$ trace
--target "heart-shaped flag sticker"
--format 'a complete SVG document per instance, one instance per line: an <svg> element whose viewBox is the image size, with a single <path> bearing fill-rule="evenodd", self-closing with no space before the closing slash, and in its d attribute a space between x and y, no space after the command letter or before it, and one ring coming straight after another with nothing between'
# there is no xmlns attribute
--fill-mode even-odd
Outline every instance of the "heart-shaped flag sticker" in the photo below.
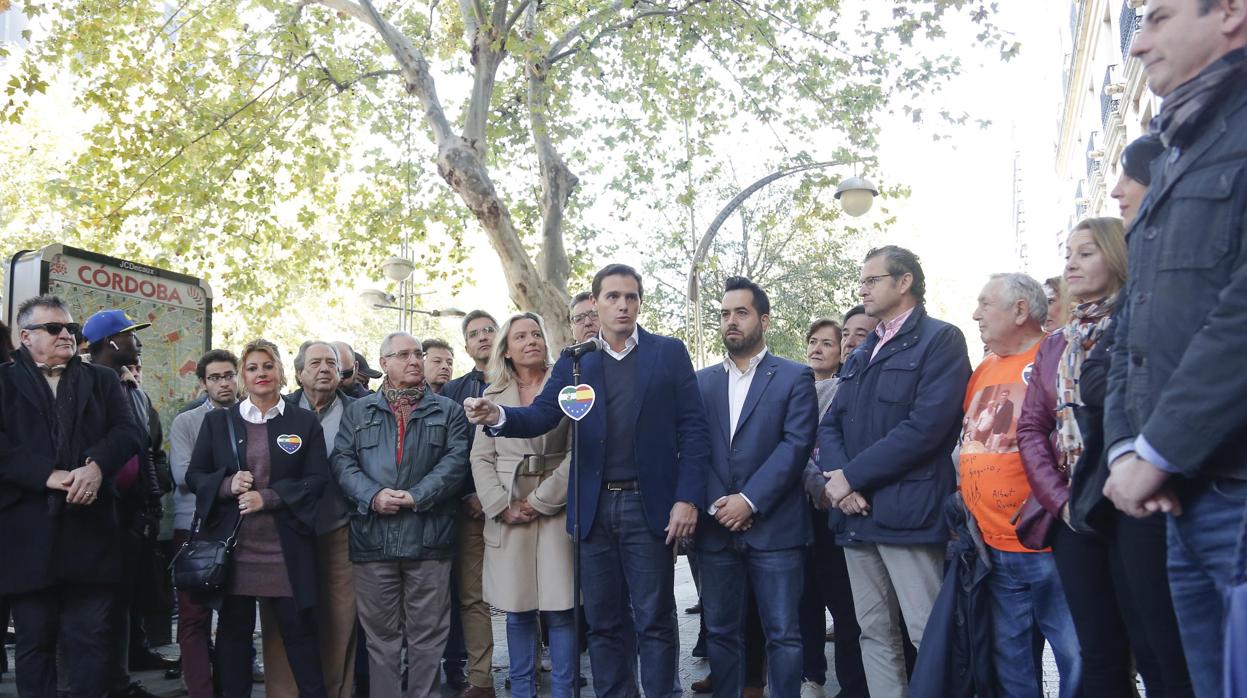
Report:
<svg viewBox="0 0 1247 698"><path fill-rule="evenodd" d="M566 415L576 421L580 421L592 408L595 402L595 392L592 386L585 384L574 386L566 386L559 393L559 406Z"/></svg>
<svg viewBox="0 0 1247 698"><path fill-rule="evenodd" d="M302 444L302 440L300 436L295 434L282 434L277 437L276 442L279 448L288 454L292 455L300 449Z"/></svg>

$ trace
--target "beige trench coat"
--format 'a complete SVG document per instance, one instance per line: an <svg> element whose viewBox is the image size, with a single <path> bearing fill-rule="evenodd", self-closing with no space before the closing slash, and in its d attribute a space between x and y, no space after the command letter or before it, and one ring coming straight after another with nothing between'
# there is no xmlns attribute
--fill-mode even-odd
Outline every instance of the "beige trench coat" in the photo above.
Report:
<svg viewBox="0 0 1247 698"><path fill-rule="evenodd" d="M485 600L500 610L516 612L535 610L558 611L571 609L573 605L572 573L573 551L570 537L566 531L566 505L570 459L569 420L565 419L555 429L542 436L530 439L489 437L478 427L470 457L477 493L485 514L483 592ZM502 523L500 516L513 501L525 500L543 516L528 524L512 525ZM513 381L505 390L486 389L484 395L502 406L519 406L518 388Z"/></svg>

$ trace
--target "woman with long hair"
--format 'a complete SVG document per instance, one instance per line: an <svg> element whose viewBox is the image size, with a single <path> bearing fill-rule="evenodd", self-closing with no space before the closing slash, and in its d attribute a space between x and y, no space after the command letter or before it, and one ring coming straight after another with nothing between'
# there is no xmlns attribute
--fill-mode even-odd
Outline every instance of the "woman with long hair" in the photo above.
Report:
<svg viewBox="0 0 1247 698"><path fill-rule="evenodd" d="M578 644L572 624L573 590L568 570L572 567L572 543L566 532L566 502L570 462L567 419L543 436L528 439L491 437L482 429L477 431L471 454L472 473L485 517L483 586L484 600L507 613L511 692L517 698L533 698L538 694L535 668L539 618L549 628L553 697L570 697L578 674ZM505 407L530 406L550 375L552 361L543 319L528 311L511 317L500 327L487 370L488 387L483 396Z"/></svg>
<svg viewBox="0 0 1247 698"><path fill-rule="evenodd" d="M1083 695L1109 698L1134 696L1131 651L1150 696L1191 696L1166 577L1164 520L1159 516L1136 522L1108 506L1100 525L1088 526L1080 512L1071 515L1072 498L1104 466L1102 417L1106 366L1089 360L1102 343L1110 341L1113 316L1126 283L1127 255L1123 222L1116 218L1091 218L1077 224L1068 238L1064 279L1074 306L1067 324L1046 337L1038 352L1017 427L1019 446L1033 494L1052 519L1048 538L1078 636L1083 660Z"/></svg>
<svg viewBox="0 0 1247 698"><path fill-rule="evenodd" d="M244 698L251 695L252 673L251 653L257 600L267 605L277 620L301 698L325 697L314 609L317 590L315 512L329 473L323 431L315 414L286 402L280 395L285 376L277 347L265 340L255 340L245 347L239 359L247 397L227 409L214 410L205 416L189 465L185 481L196 496L198 527L192 535L210 540L236 539L224 592L204 601L218 610L217 656L223 698Z"/></svg>

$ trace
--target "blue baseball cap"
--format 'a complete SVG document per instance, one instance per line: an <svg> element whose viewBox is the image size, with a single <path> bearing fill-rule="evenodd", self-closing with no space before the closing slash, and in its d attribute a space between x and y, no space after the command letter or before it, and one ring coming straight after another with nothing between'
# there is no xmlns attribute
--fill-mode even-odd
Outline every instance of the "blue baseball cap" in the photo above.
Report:
<svg viewBox="0 0 1247 698"><path fill-rule="evenodd" d="M127 331L144 329L150 327L152 323L137 323L126 315L121 309L99 311L88 318L82 328L82 333L89 343L94 344L107 338Z"/></svg>

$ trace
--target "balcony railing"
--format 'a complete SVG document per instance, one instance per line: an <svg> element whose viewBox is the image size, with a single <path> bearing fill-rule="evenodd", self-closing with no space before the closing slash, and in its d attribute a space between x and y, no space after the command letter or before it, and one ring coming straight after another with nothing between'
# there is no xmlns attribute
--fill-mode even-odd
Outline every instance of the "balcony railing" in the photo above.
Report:
<svg viewBox="0 0 1247 698"><path fill-rule="evenodd" d="M1124 91L1124 86L1121 82L1119 67L1114 65L1106 69L1100 95L1101 105L1102 125L1106 134L1108 131L1109 117L1120 110L1122 95Z"/></svg>
<svg viewBox="0 0 1247 698"><path fill-rule="evenodd" d="M1120 18L1120 41L1123 60L1129 57L1130 49L1136 33L1141 28L1142 16L1133 5L1131 0L1122 0L1122 8Z"/></svg>
<svg viewBox="0 0 1247 698"><path fill-rule="evenodd" d="M1098 132L1093 132L1088 139L1086 155L1087 182L1096 182L1099 180L1104 153L1102 145L1099 142L1100 138Z"/></svg>

